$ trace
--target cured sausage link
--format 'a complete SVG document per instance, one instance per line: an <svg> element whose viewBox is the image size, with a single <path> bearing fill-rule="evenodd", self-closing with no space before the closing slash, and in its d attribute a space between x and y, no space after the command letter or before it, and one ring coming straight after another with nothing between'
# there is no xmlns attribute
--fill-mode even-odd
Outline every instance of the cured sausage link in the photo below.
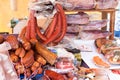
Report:
<svg viewBox="0 0 120 80"><path fill-rule="evenodd" d="M54 42L58 43L59 41L63 39L63 38L66 33L67 27L67 23L65 14L63 9L61 5L57 3L56 6L58 10L59 13L60 11L62 22L62 26L61 24L62 28L61 36L54 41Z"/></svg>
<svg viewBox="0 0 120 80"><path fill-rule="evenodd" d="M47 39L40 31L39 27L36 27L36 31L38 36L42 41L46 41Z"/></svg>
<svg viewBox="0 0 120 80"><path fill-rule="evenodd" d="M57 23L55 27L55 31L53 33L50 37L51 38L49 38L43 43L46 44L47 44L53 41L57 38L61 31L61 17L60 13L58 13L57 18Z"/></svg>
<svg viewBox="0 0 120 80"><path fill-rule="evenodd" d="M31 27L31 20L28 20L28 22L26 28L25 38L28 40L30 39L30 35Z"/></svg>
<svg viewBox="0 0 120 80"><path fill-rule="evenodd" d="M63 76L60 74L51 70L46 70L45 73L51 80L65 80Z"/></svg>
<svg viewBox="0 0 120 80"><path fill-rule="evenodd" d="M54 31L57 21L57 13L56 13L53 18L52 22L50 24L47 28L44 34L47 38L51 38L50 37Z"/></svg>
<svg viewBox="0 0 120 80"><path fill-rule="evenodd" d="M37 27L37 20L35 16L34 15L35 11L30 11L30 15L31 27L30 32L31 30L30 35L31 40L32 39L36 39L36 29L35 31L36 28L34 27Z"/></svg>

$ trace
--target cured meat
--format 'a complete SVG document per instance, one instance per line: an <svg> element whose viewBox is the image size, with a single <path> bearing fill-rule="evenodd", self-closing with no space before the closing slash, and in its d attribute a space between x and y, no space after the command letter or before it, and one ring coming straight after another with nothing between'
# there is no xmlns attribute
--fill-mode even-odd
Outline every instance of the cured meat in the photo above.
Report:
<svg viewBox="0 0 120 80"><path fill-rule="evenodd" d="M107 31L97 30L83 30L83 31L79 33L78 38L80 38L84 40L93 40L99 38L104 38L111 35L111 33Z"/></svg>
<svg viewBox="0 0 120 80"><path fill-rule="evenodd" d="M85 24L89 23L89 15L88 14L83 12L80 12L76 14L70 14L66 16L67 20L67 23L70 24Z"/></svg>
<svg viewBox="0 0 120 80"><path fill-rule="evenodd" d="M56 0L62 3L64 8L68 10L70 10L73 9L71 10L76 9L93 9L95 6L95 0Z"/></svg>
<svg viewBox="0 0 120 80"><path fill-rule="evenodd" d="M83 25L78 26L81 28L79 29L86 30L97 30L102 28L106 26L107 24L107 20L97 20L93 21L90 21L90 23Z"/></svg>
<svg viewBox="0 0 120 80"><path fill-rule="evenodd" d="M112 8L116 8L118 4L118 0L97 0L97 3L96 8L99 9L105 9ZM108 6L108 4L109 4L109 5Z"/></svg>
<svg viewBox="0 0 120 80"><path fill-rule="evenodd" d="M71 33L74 34L79 33L80 30L99 30L107 25L107 20L94 20L96 21L91 21L87 24L82 25L80 24L81 25L77 24L68 24L67 29L67 33Z"/></svg>
<svg viewBox="0 0 120 80"><path fill-rule="evenodd" d="M69 33L74 34L79 33L80 30L79 25L68 25L67 28L67 33Z"/></svg>

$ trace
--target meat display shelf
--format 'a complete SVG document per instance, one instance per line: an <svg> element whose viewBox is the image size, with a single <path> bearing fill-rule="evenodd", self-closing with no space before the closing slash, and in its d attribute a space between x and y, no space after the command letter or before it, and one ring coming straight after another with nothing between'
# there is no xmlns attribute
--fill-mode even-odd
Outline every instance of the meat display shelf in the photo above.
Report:
<svg viewBox="0 0 120 80"><path fill-rule="evenodd" d="M114 38L114 33L115 19L115 11L116 13L117 9L91 9L89 10L85 9L81 9L83 10L65 10L65 12L94 12L95 11L103 13L102 14L102 19L108 18L107 17L107 15L110 14L110 20L109 24L110 22L109 27L110 27L109 30L112 34L113 35L110 35L109 39L113 40ZM107 27L103 28L106 29L106 28Z"/></svg>

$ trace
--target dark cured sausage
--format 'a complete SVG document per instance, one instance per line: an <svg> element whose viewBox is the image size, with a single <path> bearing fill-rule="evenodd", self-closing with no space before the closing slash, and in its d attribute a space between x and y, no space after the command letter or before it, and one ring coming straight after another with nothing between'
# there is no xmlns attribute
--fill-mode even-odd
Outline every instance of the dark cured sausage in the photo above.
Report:
<svg viewBox="0 0 120 80"><path fill-rule="evenodd" d="M66 33L67 27L67 23L65 14L63 9L61 5L60 4L56 4L56 6L58 10L59 13L60 11L62 22L62 29L61 36L54 41L54 42L58 43L64 36Z"/></svg>

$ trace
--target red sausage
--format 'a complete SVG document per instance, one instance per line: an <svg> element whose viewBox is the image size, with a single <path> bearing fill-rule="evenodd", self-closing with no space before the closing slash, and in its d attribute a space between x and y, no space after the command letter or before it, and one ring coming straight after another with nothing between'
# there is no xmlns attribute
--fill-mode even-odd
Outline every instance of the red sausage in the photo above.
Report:
<svg viewBox="0 0 120 80"><path fill-rule="evenodd" d="M55 29L55 30L51 36L51 37L47 39L44 43L45 44L47 44L55 40L59 35L61 31L61 17L59 13L58 12L57 19L57 23Z"/></svg>
<svg viewBox="0 0 120 80"><path fill-rule="evenodd" d="M46 41L47 39L40 31L39 27L36 27L37 34L39 38L43 41Z"/></svg>
<svg viewBox="0 0 120 80"><path fill-rule="evenodd" d="M63 76L63 75L60 74L51 70L46 70L45 73L51 80L65 80Z"/></svg>
<svg viewBox="0 0 120 80"><path fill-rule="evenodd" d="M28 19L28 24L27 24L25 36L28 41L30 38L31 25L31 21L29 20Z"/></svg>
<svg viewBox="0 0 120 80"><path fill-rule="evenodd" d="M56 4L56 6L61 15L62 21L62 29L61 36L54 41L54 42L58 43L59 41L63 39L63 38L66 33L67 27L67 23L65 14L63 9L61 5L60 4Z"/></svg>
<svg viewBox="0 0 120 80"><path fill-rule="evenodd" d="M34 15L35 11L31 10L33 11L30 11L30 15L31 27L30 32L31 30L30 35L31 40L32 39L36 39L36 30L35 29L37 28L35 28L37 25L37 20L35 16Z"/></svg>
<svg viewBox="0 0 120 80"><path fill-rule="evenodd" d="M51 36L54 31L57 21L57 12L54 16L52 21L49 25L44 34L47 38L50 38Z"/></svg>

